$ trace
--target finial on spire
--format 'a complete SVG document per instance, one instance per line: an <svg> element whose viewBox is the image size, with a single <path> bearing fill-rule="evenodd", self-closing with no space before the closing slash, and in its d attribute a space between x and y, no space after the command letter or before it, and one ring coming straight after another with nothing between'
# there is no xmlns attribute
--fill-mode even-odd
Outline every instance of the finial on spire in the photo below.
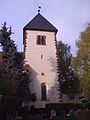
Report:
<svg viewBox="0 0 90 120"><path fill-rule="evenodd" d="M38 6L38 13L40 13L41 7L42 6Z"/></svg>

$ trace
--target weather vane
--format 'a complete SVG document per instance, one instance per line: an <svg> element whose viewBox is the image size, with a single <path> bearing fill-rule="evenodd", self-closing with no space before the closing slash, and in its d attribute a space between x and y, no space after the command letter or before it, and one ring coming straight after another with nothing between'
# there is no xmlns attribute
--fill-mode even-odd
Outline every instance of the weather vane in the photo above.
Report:
<svg viewBox="0 0 90 120"><path fill-rule="evenodd" d="M38 6L38 13L40 13L41 7L42 6Z"/></svg>

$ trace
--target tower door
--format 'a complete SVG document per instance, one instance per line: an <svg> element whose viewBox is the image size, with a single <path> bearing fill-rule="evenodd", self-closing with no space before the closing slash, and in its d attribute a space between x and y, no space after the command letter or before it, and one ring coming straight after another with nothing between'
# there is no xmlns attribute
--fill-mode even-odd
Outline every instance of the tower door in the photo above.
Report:
<svg viewBox="0 0 90 120"><path fill-rule="evenodd" d="M41 93L42 97L41 95L42 99L42 100L46 100L46 87L45 83L42 83L41 86Z"/></svg>

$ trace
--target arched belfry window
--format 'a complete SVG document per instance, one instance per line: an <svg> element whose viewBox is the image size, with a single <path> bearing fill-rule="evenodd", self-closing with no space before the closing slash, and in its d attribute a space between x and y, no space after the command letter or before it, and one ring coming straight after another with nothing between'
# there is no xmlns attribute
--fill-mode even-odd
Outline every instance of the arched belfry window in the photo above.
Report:
<svg viewBox="0 0 90 120"><path fill-rule="evenodd" d="M41 85L41 94L42 100L46 100L46 85L47 84L43 83Z"/></svg>

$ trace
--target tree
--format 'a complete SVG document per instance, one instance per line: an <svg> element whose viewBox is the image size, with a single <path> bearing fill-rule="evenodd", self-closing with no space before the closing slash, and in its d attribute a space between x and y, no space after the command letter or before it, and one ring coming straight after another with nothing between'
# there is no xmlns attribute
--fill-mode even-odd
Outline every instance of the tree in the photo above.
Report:
<svg viewBox="0 0 90 120"><path fill-rule="evenodd" d="M4 82L5 78L4 66L1 62L0 65L0 94L7 94L9 92L7 86L6 87L6 82Z"/></svg>
<svg viewBox="0 0 90 120"><path fill-rule="evenodd" d="M23 67L23 53L17 52L17 48L10 36L11 36L12 32L11 28L8 30L6 26L6 24L5 22L1 30L0 31L0 41L2 48L3 52L2 50L2 63L4 66L4 70L3 72L4 76L2 80L4 84L5 82L6 84L6 80L7 82L6 86L7 86L11 89L9 90L13 93L8 92L10 93L7 94L12 95L10 94L15 94L23 98L25 101L30 100L34 100L36 99L31 96L35 96L34 97L36 96L33 94L31 94L30 90L29 86L30 88L30 83L31 79L30 78L30 74L26 72L24 72Z"/></svg>
<svg viewBox="0 0 90 120"><path fill-rule="evenodd" d="M7 91L3 94L10 95L16 94L16 83L15 85L16 81L15 82L16 78L16 77L14 73L15 72L14 67L15 69L15 55L17 52L16 47L14 43L11 39L10 37L12 32L11 33L11 28L8 30L7 31L6 24L5 22L1 30L0 31L0 41L2 48L3 52L2 50L2 63L4 67L3 72L4 76L3 81L4 86L5 84L5 88L7 88Z"/></svg>
<svg viewBox="0 0 90 120"><path fill-rule="evenodd" d="M19 71L19 74L17 84L17 95L23 98L24 99L24 103L25 101L26 103L30 101L35 101L36 99L35 93L31 94L29 87L31 81L30 77L30 73L29 73L25 71Z"/></svg>
<svg viewBox="0 0 90 120"><path fill-rule="evenodd" d="M81 32L79 39L76 43L77 48L78 48L76 57L74 58L72 62L74 69L75 73L79 76L80 80L80 84L83 96L84 95L86 99L86 100L90 100L90 23L89 23L85 30L86 31Z"/></svg>
<svg viewBox="0 0 90 120"><path fill-rule="evenodd" d="M70 52L70 46L66 45L68 44L63 44L60 40L60 42L58 42L57 47L58 61L58 75L59 87L59 91L61 91L60 95L62 93L68 94L73 93L74 93L78 91L79 84L79 80L78 79L74 74L71 63L72 58L72 54Z"/></svg>

